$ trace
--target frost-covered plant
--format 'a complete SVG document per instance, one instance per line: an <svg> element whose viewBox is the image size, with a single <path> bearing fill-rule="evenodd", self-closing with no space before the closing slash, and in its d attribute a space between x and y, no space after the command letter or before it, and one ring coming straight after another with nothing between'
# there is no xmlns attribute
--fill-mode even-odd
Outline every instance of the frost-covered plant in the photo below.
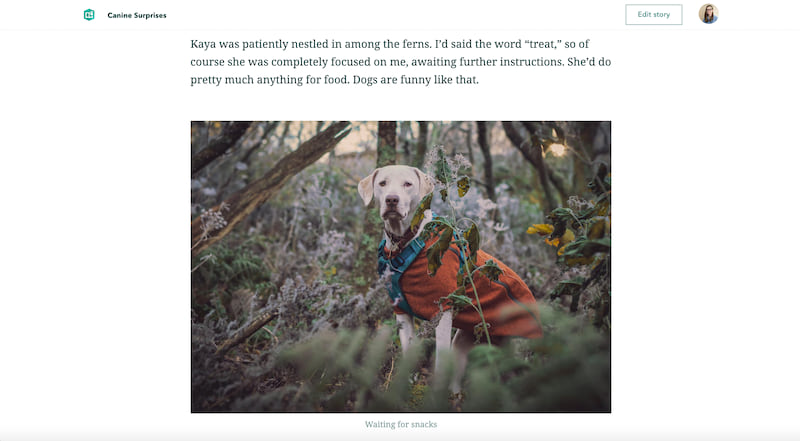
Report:
<svg viewBox="0 0 800 441"><path fill-rule="evenodd" d="M318 268L330 279L337 274L339 268L343 265L350 263L354 253L354 247L352 243L346 239L346 235L342 232L331 230L319 237L318 247L312 250L312 258Z"/></svg>
<svg viewBox="0 0 800 441"><path fill-rule="evenodd" d="M391 315L391 304L387 300L384 284L379 281L364 294L354 294L344 285L317 280L309 285L300 275L293 279L287 279L281 287L278 293L269 298L266 308L277 312L278 316L272 331L282 339L293 341L303 340L321 330L341 327L354 328L367 324L374 324L382 321Z"/></svg>
<svg viewBox="0 0 800 441"><path fill-rule="evenodd" d="M490 252L496 251L495 247L501 236L506 236L509 240L513 240L513 232L510 227L516 224L519 214L519 203L517 199L509 196L507 193L508 187L505 183L496 187L497 203L485 197L478 187L469 192L463 197L453 200L452 204L456 211L477 223L481 232L482 248Z"/></svg>
<svg viewBox="0 0 800 441"><path fill-rule="evenodd" d="M201 243L208 239L209 233L223 228L227 226L227 222L222 213L229 210L229 206L223 202L215 209L203 209L200 216L202 232L200 239L192 246L192 250Z"/></svg>
<svg viewBox="0 0 800 441"><path fill-rule="evenodd" d="M216 376L193 375L193 410L267 411L340 411L373 412L419 411L438 412L454 410L446 388L429 383L425 377L414 375L419 362L424 362L424 346L416 345L400 356L390 345L390 328L383 327L373 331L361 326L353 329L321 330L302 341L282 344L279 352L254 361L249 369L235 371L229 363L217 360L206 364L205 369L214 369ZM610 412L610 356L608 335L599 332L579 317L572 316L548 304L542 304L540 311L547 324L547 332L542 339L518 341L506 346L477 346L470 354L461 409L472 412ZM211 394L204 398L194 391ZM195 407L195 403L201 403L206 407Z"/></svg>

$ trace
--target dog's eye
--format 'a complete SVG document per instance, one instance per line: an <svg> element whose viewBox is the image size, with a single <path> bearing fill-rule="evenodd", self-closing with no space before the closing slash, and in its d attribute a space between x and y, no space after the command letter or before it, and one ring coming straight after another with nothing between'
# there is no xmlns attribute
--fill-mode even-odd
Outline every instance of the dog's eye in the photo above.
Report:
<svg viewBox="0 0 800 441"><path fill-rule="evenodd" d="M410 182L405 182L404 184L404 188L405 187L407 188L412 186L413 184Z"/></svg>
<svg viewBox="0 0 800 441"><path fill-rule="evenodd" d="M378 185L382 187L384 187L386 185L386 181L385 180L380 182L379 183Z"/></svg>

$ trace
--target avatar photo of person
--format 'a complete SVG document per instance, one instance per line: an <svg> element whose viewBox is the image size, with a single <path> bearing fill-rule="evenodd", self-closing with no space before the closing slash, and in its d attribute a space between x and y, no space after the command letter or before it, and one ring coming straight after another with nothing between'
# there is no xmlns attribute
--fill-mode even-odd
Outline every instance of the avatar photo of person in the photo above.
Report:
<svg viewBox="0 0 800 441"><path fill-rule="evenodd" d="M712 4L706 4L699 10L699 16L702 21L707 24L713 23L718 20L719 13L718 8Z"/></svg>

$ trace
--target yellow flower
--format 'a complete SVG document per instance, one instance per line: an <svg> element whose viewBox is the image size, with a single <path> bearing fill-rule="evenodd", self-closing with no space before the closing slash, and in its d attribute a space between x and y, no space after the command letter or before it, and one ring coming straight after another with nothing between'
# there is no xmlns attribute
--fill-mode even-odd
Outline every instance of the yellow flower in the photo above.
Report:
<svg viewBox="0 0 800 441"><path fill-rule="evenodd" d="M565 232L561 237L553 239L545 239L545 242L550 245L557 247L562 246L558 253L559 255L563 254L563 247L575 240L575 235L573 231L567 228Z"/></svg>
<svg viewBox="0 0 800 441"><path fill-rule="evenodd" d="M554 229L553 225L547 224L535 224L527 229L527 234L538 234L543 236L548 235L552 233Z"/></svg>

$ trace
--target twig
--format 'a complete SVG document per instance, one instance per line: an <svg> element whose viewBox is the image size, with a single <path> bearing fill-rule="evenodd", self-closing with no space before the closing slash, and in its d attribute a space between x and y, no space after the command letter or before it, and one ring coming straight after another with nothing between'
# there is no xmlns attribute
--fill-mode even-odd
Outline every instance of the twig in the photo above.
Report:
<svg viewBox="0 0 800 441"><path fill-rule="evenodd" d="M213 254L207 254L209 255L202 256L200 259L200 263L193 268L192 268L190 272L194 272L196 270L202 265L209 260L213 260L214 256Z"/></svg>
<svg viewBox="0 0 800 441"><path fill-rule="evenodd" d="M217 349L216 354L218 357L222 357L231 349L244 341L253 334L275 318L278 317L276 313L267 312L262 314L254 319L247 325L235 333L231 338L227 340Z"/></svg>
<svg viewBox="0 0 800 441"><path fill-rule="evenodd" d="M278 344L281 343L280 342L276 335L268 328L265 326L263 326L262 329L263 329L272 336L277 345Z"/></svg>
<svg viewBox="0 0 800 441"><path fill-rule="evenodd" d="M383 389L384 391L388 390L389 384L391 382L392 372L393 374L394 361L394 357L392 357L391 360L390 370L387 374L386 381L384 382Z"/></svg>

